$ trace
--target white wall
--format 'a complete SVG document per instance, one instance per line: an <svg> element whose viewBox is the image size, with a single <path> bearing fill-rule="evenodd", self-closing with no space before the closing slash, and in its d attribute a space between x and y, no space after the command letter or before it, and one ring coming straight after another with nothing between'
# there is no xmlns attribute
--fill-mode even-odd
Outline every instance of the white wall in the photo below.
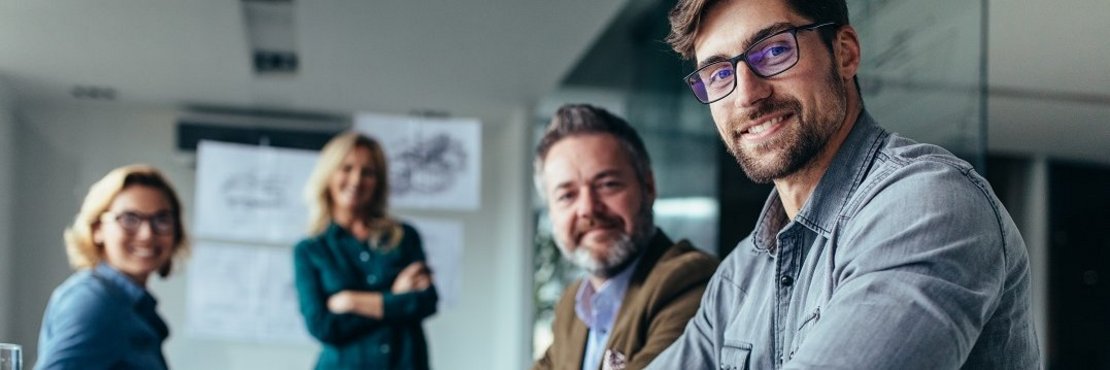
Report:
<svg viewBox="0 0 1110 370"><path fill-rule="evenodd" d="M12 213L14 197L12 185L14 176L15 153L12 135L15 127L11 96L6 88L4 81L0 78L0 342L15 342L13 335L10 331L12 299L8 298L13 286L12 279L12 242L11 231Z"/></svg>
<svg viewBox="0 0 1110 370"><path fill-rule="evenodd" d="M20 106L16 129L18 160L12 178L16 179L15 239L20 241L13 255L15 301L12 318L15 341L24 344L27 364L33 363L42 312L53 288L70 274L60 233L76 212L88 186L112 168L134 162L146 162L163 169L174 183L187 206L193 204L194 169L174 157L174 109L150 106L128 106L111 103L38 103ZM426 322L433 367L449 369L520 369L530 361L527 350L529 286L530 216L527 200L527 114L515 113L497 120L483 117L482 209L475 212L430 213L397 212L403 215L442 217L462 221L465 226L462 295L457 307L440 313ZM184 334L186 267L167 280L152 279L150 289L159 300L159 309L171 327L171 337L164 348L169 362L174 369L306 369L316 361L317 346L265 345L196 339Z"/></svg>

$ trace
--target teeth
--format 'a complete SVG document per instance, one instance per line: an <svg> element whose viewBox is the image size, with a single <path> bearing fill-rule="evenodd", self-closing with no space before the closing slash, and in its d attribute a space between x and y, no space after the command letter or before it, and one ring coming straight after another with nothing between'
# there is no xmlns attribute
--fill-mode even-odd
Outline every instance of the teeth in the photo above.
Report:
<svg viewBox="0 0 1110 370"><path fill-rule="evenodd" d="M769 120L762 124L748 128L748 132L752 134L758 134L766 130L776 124L782 121L782 117L779 117Z"/></svg>
<svg viewBox="0 0 1110 370"><path fill-rule="evenodd" d="M150 258L155 256L156 255L153 250L134 250L132 254L137 257L142 258Z"/></svg>

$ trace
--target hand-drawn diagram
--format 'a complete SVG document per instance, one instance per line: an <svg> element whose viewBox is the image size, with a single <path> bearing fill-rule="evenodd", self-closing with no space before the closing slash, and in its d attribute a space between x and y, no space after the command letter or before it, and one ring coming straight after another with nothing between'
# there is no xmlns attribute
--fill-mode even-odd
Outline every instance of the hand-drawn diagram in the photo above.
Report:
<svg viewBox="0 0 1110 370"><path fill-rule="evenodd" d="M316 152L308 151L204 141L199 144L198 151L196 198L195 229L198 237L220 240L260 242L272 244L289 245L303 237L307 218L307 210L301 195L317 156Z"/></svg>
<svg viewBox="0 0 1110 370"><path fill-rule="evenodd" d="M274 209L283 207L289 201L288 197L296 195L287 194L283 179L277 176L265 177L257 173L245 172L235 174L225 179L221 185L222 196L229 209L249 211L260 209Z"/></svg>
<svg viewBox="0 0 1110 370"><path fill-rule="evenodd" d="M293 279L291 253L285 249L221 243L199 242L195 247L188 267L186 299L186 333L194 337L244 341L262 343L283 343L307 345L313 343L307 333L299 311Z"/></svg>
<svg viewBox="0 0 1110 370"><path fill-rule="evenodd" d="M391 190L390 205L401 208L474 210L480 207L481 141L481 125L477 120L466 119L425 118L364 113L355 117L355 129L378 139L382 144L389 161Z"/></svg>
<svg viewBox="0 0 1110 370"><path fill-rule="evenodd" d="M390 178L392 195L421 194L434 194L446 191L457 183L465 172L467 163L467 153L462 142L448 133L441 132L420 138L408 145L401 144L393 156L390 164L391 180Z"/></svg>

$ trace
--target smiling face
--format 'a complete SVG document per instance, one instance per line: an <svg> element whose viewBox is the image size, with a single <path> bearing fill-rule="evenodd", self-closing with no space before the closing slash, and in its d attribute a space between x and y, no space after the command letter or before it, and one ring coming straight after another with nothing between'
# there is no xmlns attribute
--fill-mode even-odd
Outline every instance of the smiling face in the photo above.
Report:
<svg viewBox="0 0 1110 370"><path fill-rule="evenodd" d="M370 149L360 146L355 146L345 157L338 168L330 176L328 182L328 192L333 205L333 212L348 212L355 215L359 210L369 206L373 200L377 182L376 167Z"/></svg>
<svg viewBox="0 0 1110 370"><path fill-rule="evenodd" d="M547 153L542 170L544 195L548 204L555 240L563 255L598 278L612 276L633 259L654 228L650 211L655 195L654 183L648 173L645 185L639 181L629 156L615 137L608 134L585 134L566 137L553 145Z"/></svg>
<svg viewBox="0 0 1110 370"><path fill-rule="evenodd" d="M120 220L121 215L138 215L145 216L156 215L164 221L167 214L173 223L179 222L171 219L174 212L164 192L157 188L140 185L130 185L115 197L108 209L93 226L93 239L96 244L101 246L107 264L144 286L150 274L158 270L169 261L174 252L175 236L174 226L167 231L160 232L156 225L159 221L148 219L140 221L138 228L132 231L125 228Z"/></svg>
<svg viewBox="0 0 1110 370"><path fill-rule="evenodd" d="M736 88L729 96L709 106L722 140L752 181L763 183L786 177L804 168L823 150L830 137L839 130L846 120L849 92L846 87L855 73L854 65L849 68L839 68L816 31L802 31L797 34L799 59L796 65L781 74L765 79L757 76L742 62L736 68ZM775 32L812 23L789 9L783 0L731 0L719 4L708 12L694 41L695 57L699 65L736 56L756 41Z"/></svg>

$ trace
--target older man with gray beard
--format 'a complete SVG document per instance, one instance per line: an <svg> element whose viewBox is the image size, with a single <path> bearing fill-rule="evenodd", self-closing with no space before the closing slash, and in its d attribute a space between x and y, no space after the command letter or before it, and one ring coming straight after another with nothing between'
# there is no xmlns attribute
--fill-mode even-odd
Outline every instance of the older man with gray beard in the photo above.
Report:
<svg viewBox="0 0 1110 370"><path fill-rule="evenodd" d="M686 241L674 242L654 225L652 210L656 190L649 157L640 136L623 120L602 109L586 105L568 105L559 109L538 146L535 164L536 184L548 207L556 244L564 256L589 274L586 278L575 282L566 289L556 308L553 325L554 341L532 369L600 369L604 358L608 368L640 369L644 367L677 338L696 311L706 285L719 262L715 257L697 250Z"/></svg>

